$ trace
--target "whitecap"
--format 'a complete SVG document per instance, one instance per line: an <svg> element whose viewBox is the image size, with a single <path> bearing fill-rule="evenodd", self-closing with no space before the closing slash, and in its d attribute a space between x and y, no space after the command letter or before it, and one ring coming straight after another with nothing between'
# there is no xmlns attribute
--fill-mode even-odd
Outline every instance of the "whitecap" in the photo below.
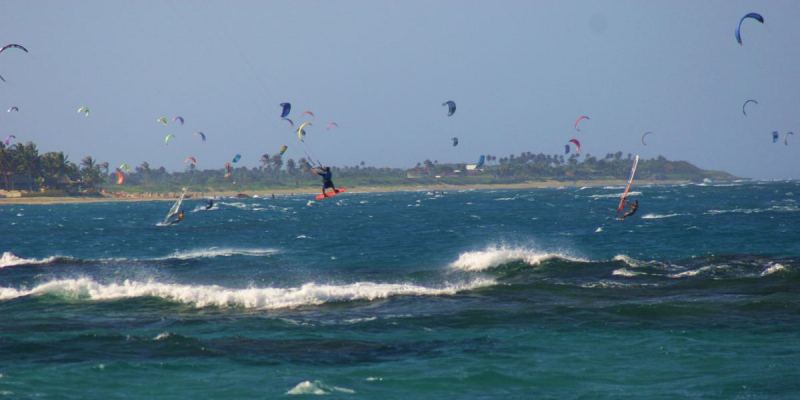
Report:
<svg viewBox="0 0 800 400"><path fill-rule="evenodd" d="M54 256L39 259L33 258L25 258L19 257L11 252L7 251L0 256L0 268L12 266L25 265L36 265L47 264L53 262L60 257Z"/></svg>
<svg viewBox="0 0 800 400"><path fill-rule="evenodd" d="M120 283L101 283L88 278L49 280L30 289L20 288L0 287L0 300L9 300L26 296L54 295L74 300L105 301L147 297L153 297L175 302L193 305L198 308L207 307L241 307L251 309L278 309L320 305L333 302L368 301L399 296L437 296L450 295L496 284L494 280L481 278L459 283L447 283L433 287L422 286L409 283L391 283L359 282L348 284L327 284L307 283L301 286L288 288L270 287L229 288L216 285L196 285L126 280Z"/></svg>
<svg viewBox="0 0 800 400"><path fill-rule="evenodd" d="M328 395L334 393L355 394L354 390L347 388L327 385L320 381L314 380L316 381L305 381L301 382L287 392L286 395Z"/></svg>
<svg viewBox="0 0 800 400"><path fill-rule="evenodd" d="M222 248L212 247L210 248L177 251L160 259L172 259L185 260L205 258L240 256L260 257L274 254L278 252L278 250L269 248Z"/></svg>
<svg viewBox="0 0 800 400"><path fill-rule="evenodd" d="M458 259L451 263L452 268L468 271L482 271L493 268L512 262L521 261L532 266L536 266L543 262L554 259L563 259L576 262L586 262L586 260L574 257L561 253L544 252L520 247L515 248L502 246L500 247L489 247L481 251L472 251L463 253L459 255Z"/></svg>

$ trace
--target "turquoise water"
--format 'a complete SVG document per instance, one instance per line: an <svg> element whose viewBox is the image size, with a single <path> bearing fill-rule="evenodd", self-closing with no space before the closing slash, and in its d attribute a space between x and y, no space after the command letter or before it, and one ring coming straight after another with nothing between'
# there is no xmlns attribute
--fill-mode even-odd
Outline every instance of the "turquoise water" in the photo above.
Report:
<svg viewBox="0 0 800 400"><path fill-rule="evenodd" d="M0 398L270 398L329 393L328 398L702 398L796 398L800 390L800 214L800 183L779 182L639 187L640 213L622 223L613 219L619 187L550 190L413 192L386 194L349 194L314 204L307 196L243 200L223 199L215 210L199 211L202 201L187 201L187 220L173 227L156 226L171 204L162 202L0 206Z"/></svg>

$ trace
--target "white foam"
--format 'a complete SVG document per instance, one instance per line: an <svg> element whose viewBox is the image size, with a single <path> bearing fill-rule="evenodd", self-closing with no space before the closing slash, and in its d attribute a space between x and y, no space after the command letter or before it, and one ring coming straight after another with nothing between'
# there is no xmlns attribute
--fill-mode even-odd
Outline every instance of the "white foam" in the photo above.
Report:
<svg viewBox="0 0 800 400"><path fill-rule="evenodd" d="M473 251L460 254L457 260L452 263L450 267L466 271L482 271L493 268L512 262L521 261L532 266L536 266L545 261L556 259L564 259L577 262L585 262L586 260L569 256L561 253L553 253L541 252L525 248L514 248L502 246L504 247L490 247L481 251Z"/></svg>
<svg viewBox="0 0 800 400"><path fill-rule="evenodd" d="M630 267L639 267L641 264L641 262L629 256L622 254L613 257L612 260L615 261L621 262L629 266Z"/></svg>
<svg viewBox="0 0 800 400"><path fill-rule="evenodd" d="M667 214L657 214L649 213L644 215L640 218L645 219L661 219L674 217L684 215L684 214L677 213Z"/></svg>
<svg viewBox="0 0 800 400"><path fill-rule="evenodd" d="M154 341L159 341L167 339L173 335L169 332L162 332L153 338Z"/></svg>
<svg viewBox="0 0 800 400"><path fill-rule="evenodd" d="M3 253L0 257L0 268L12 266L23 265L36 265L47 264L55 261L58 257L53 256L45 258L39 259L34 258L30 259L19 257L12 253L7 251Z"/></svg>
<svg viewBox="0 0 800 400"><path fill-rule="evenodd" d="M626 268L619 268L621 269L614 270L611 275L617 276L632 277L642 275L646 273L640 272L632 271Z"/></svg>
<svg viewBox="0 0 800 400"><path fill-rule="evenodd" d="M355 394L354 390L347 388L333 386L329 386L320 381L305 381L301 382L287 392L286 395L327 395L335 392L349 394Z"/></svg>
<svg viewBox="0 0 800 400"><path fill-rule="evenodd" d="M228 288L215 285L191 285L164 283L153 281L134 281L126 280L121 283L100 283L88 278L49 281L29 289L21 289L0 287L0 300L8 300L25 296L54 295L77 300L103 301L145 297L155 297L171 301L189 304L199 308L212 306L223 307L242 307L252 309L272 309L291 308L337 302L365 300L369 301L397 296L429 296L452 295L460 292L493 285L495 280L482 278L462 283L446 284L436 287L428 287L407 283L385 283L363 282L340 285L308 283L299 287L283 288L266 287Z"/></svg>
<svg viewBox="0 0 800 400"><path fill-rule="evenodd" d="M706 212L706 214L715 215L721 214L736 213L749 214L771 212L796 212L800 211L799 207L792 205L790 206L773 206L768 208L752 209L736 208L738 209L713 209Z"/></svg>
<svg viewBox="0 0 800 400"><path fill-rule="evenodd" d="M761 272L760 276L764 276L776 273L787 271L787 269L784 265L777 263L771 263L765 270Z"/></svg>
<svg viewBox="0 0 800 400"><path fill-rule="evenodd" d="M255 257L271 255L279 251L275 249L265 248L254 248L250 249L246 248L221 248L211 247L211 248L177 251L161 259L175 259L184 260L204 258L226 257L237 256L248 256Z"/></svg>
<svg viewBox="0 0 800 400"><path fill-rule="evenodd" d="M727 265L711 265L707 266L704 266L695 270L690 270L670 275L668 276L671 278L677 279L689 277L693 277L705 272L714 270L727 268Z"/></svg>

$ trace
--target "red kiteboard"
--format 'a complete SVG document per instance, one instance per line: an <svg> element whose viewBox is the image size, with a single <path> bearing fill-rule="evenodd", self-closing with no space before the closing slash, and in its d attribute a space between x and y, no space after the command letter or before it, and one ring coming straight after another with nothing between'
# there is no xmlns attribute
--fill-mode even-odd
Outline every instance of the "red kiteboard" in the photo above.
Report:
<svg viewBox="0 0 800 400"><path fill-rule="evenodd" d="M346 190L347 189L339 187L341 188L337 188L338 192L335 192L331 190L326 192L326 196L321 195L323 194L318 194L314 199L318 201L333 197L337 195L346 191Z"/></svg>

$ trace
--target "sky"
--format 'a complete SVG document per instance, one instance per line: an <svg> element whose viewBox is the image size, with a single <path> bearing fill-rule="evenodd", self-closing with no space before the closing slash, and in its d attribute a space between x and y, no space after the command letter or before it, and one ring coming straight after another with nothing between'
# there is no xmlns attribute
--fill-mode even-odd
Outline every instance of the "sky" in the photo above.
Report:
<svg viewBox="0 0 800 400"><path fill-rule="evenodd" d="M42 152L63 150L75 162L87 154L113 165L148 163L180 171L187 156L196 156L199 168L220 168L237 153L243 154L239 165L256 166L261 155L288 145L287 158L313 157L325 164L411 167L427 158L441 162L475 162L481 153L501 157L526 151L559 155L570 138L579 138L585 152L600 157L619 150L648 158L660 155L752 179L800 179L800 135L784 146L783 133L800 129L800 29L800 3L794 0L750 1L526 1L343 1L8 1L0 3L0 42L23 44L31 53L9 50L0 55L0 109L18 105L20 112L0 114L0 136L14 134L19 141L34 141ZM304 110L315 114L303 145L279 114L281 102L292 102L291 117L298 123ZM744 45L738 45L733 34L741 16L754 11L763 14L766 24L746 20L742 33ZM184 116L186 125L156 123L157 117ZM453 99L459 107L451 118L441 103ZM741 114L742 103L751 97L760 103L748 106L748 117ZM579 115L589 115L578 133L572 125ZM75 112L82 105L92 109L89 118ZM770 132L781 131L781 142L773 145ZM644 147L639 139L644 131L653 131ZM204 131L208 139L204 144L194 131ZM451 147L452 136L460 137L459 147ZM166 146L163 139L168 133L176 138ZM325 129L330 121L338 122L339 128Z"/></svg>

